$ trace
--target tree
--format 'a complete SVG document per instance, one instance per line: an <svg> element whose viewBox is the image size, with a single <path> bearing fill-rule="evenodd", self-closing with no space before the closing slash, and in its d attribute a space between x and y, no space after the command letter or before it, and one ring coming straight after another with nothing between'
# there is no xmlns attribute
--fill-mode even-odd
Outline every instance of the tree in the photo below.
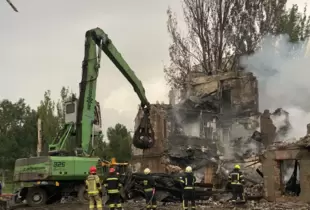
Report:
<svg viewBox="0 0 310 210"><path fill-rule="evenodd" d="M16 103L12 103L12 102L8 100L4 100L0 102L0 146L1 162L2 168L11 169L13 168L16 159L22 157L27 157L35 155L37 138L37 132L36 125L37 113L33 110L25 103L24 99L19 99Z"/></svg>
<svg viewBox="0 0 310 210"><path fill-rule="evenodd" d="M109 141L108 144L104 143L103 144L104 151L105 155L104 159L110 159L114 156L118 162L126 162L130 160L131 158L131 145L132 139L130 133L124 125L120 124L116 124L115 127L109 127L107 130L107 137Z"/></svg>
<svg viewBox="0 0 310 210"><path fill-rule="evenodd" d="M63 87L60 92L60 98L57 103L51 99L51 92L52 91L48 90L44 93L44 99L40 101L40 105L38 108L38 116L42 121L43 127L42 125L43 135L43 151L47 152L47 147L49 143L51 143L64 124L64 119L65 115L64 110L64 102L70 100L74 94L69 92L69 88L67 87Z"/></svg>
<svg viewBox="0 0 310 210"><path fill-rule="evenodd" d="M303 13L299 12L298 7L295 3L291 8L284 13L281 17L277 31L278 34L288 34L290 38L290 41L293 42L303 41L310 36L310 16L307 16L307 5L305 5L303 12Z"/></svg>
<svg viewBox="0 0 310 210"><path fill-rule="evenodd" d="M172 43L169 48L171 64L164 69L167 79L170 85L179 90L186 89L187 81L189 73L193 71L200 71L209 74L213 74L219 71L229 71L235 69L238 65L240 57L245 54L253 53L259 42L264 35L268 33L276 33L280 18L285 11L286 0L260 0L256 1L242 0L217 0L213 1L205 0L183 0L183 10L188 31L186 36L182 36L178 28L178 24L175 15L173 15L171 9L167 10L168 18L167 24L169 33L172 39Z"/></svg>
<svg viewBox="0 0 310 210"><path fill-rule="evenodd" d="M55 103L51 98L51 91L49 90L44 93L44 99L40 101L40 105L38 108L38 116L42 121L43 127L42 125L42 130L44 142L44 150L46 150L47 144L52 142L53 138L54 138L60 129L59 118L56 114L56 107Z"/></svg>

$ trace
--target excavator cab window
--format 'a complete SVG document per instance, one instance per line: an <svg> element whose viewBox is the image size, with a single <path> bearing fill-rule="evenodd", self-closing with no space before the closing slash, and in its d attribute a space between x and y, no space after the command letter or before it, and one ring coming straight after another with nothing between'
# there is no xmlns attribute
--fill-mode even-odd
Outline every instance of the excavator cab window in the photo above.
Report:
<svg viewBox="0 0 310 210"><path fill-rule="evenodd" d="M71 104L67 104L66 107L66 114L71 114L75 112L75 103L69 103Z"/></svg>

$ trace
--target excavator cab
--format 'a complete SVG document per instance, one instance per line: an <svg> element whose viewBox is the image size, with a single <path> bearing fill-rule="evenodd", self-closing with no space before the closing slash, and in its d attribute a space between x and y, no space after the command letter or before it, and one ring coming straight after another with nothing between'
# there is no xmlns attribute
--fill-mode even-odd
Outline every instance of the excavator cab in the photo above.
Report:
<svg viewBox="0 0 310 210"><path fill-rule="evenodd" d="M77 121L78 103L79 101L74 95L71 100L67 101L64 105L65 109L65 122L66 124L71 123L76 123ZM102 131L102 126L101 113L100 106L99 102L96 101L94 117L94 122L93 122L95 133L100 133L98 132Z"/></svg>
<svg viewBox="0 0 310 210"><path fill-rule="evenodd" d="M79 100L73 94L71 99L64 103L64 110L65 114L64 118L65 120L65 124L51 144L49 146L49 155L54 156L65 156L69 155L80 156L84 156L82 148L79 148L75 141L68 140L72 137L74 138L76 134L76 127L78 111L78 104ZM99 137L102 133L102 124L100 106L99 102L96 101L93 126L92 134L95 138ZM94 147L94 143L92 138L90 142L93 149Z"/></svg>

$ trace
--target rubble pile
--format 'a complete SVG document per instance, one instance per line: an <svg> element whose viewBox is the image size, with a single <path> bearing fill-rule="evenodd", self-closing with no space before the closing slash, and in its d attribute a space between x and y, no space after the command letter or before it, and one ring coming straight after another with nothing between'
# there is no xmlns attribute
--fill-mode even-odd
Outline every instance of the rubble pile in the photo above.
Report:
<svg viewBox="0 0 310 210"><path fill-rule="evenodd" d="M302 147L308 148L310 145L310 136L308 133L307 135L303 137L298 140L293 142L287 141L276 141L267 148L269 149L273 149L278 148L278 149L290 147L292 146L299 147L304 148Z"/></svg>
<svg viewBox="0 0 310 210"><path fill-rule="evenodd" d="M235 164L240 164L245 178L245 192L250 199L256 201L262 198L264 194L264 189L262 167L259 157L268 150L293 145L297 146L310 147L310 124L308 128L308 135L293 144L282 140L287 138L288 134L292 128L288 112L280 108L272 112L266 110L262 113L258 112L257 80L252 74L242 73L234 73L214 75L210 76L194 72L189 79L190 86L180 98L178 104L171 96L169 106L159 108L155 106L154 111L162 114L154 114L153 120L156 125L155 132L159 134L161 144L150 154L151 163L146 161L141 165L154 166L154 171L163 166L159 171L167 171L166 177L157 173L158 181L167 180L159 185L162 192L167 191L165 195L161 192L164 201L180 201L180 189L173 177L178 177L183 174L183 169L188 165L192 166L195 175L203 193L199 199L214 198L208 201L208 205L217 208L225 208L231 197L227 180L229 172ZM289 204L272 204L261 201L248 203L247 209L292 209ZM155 165L156 160L152 156L156 153L160 158L161 166ZM133 174L135 185L139 186L138 176ZM293 174L287 183L295 183ZM205 193L205 189L212 189L212 192ZM264 177L273 177L268 174Z"/></svg>
<svg viewBox="0 0 310 210"><path fill-rule="evenodd" d="M287 210L291 209L298 210L308 210L310 206L309 205L304 203L290 202L282 202L274 203L268 202L264 200L260 200L259 202L252 201L246 204L247 208L245 209L258 210Z"/></svg>
<svg viewBox="0 0 310 210"><path fill-rule="evenodd" d="M308 124L307 127L307 133L308 131L307 135L301 138L297 141L293 143L294 145L302 147L309 147L310 145L310 135L309 130L310 132L309 127L310 129L310 124Z"/></svg>
<svg viewBox="0 0 310 210"><path fill-rule="evenodd" d="M183 189L178 177L185 175L181 173L174 174L156 173L152 174L155 180L157 193L156 194L156 200L164 202L180 202L182 199L182 193ZM141 173L134 173L132 174L128 173L121 176L124 187L123 196L125 200L137 199L143 197L143 180L145 179L145 175ZM227 196L228 200L231 199L230 188L227 181L227 173L225 178L223 175L222 181L225 180L226 189L212 189L212 185L209 185L202 182L200 183L196 183L196 191L195 195L197 200L206 200L217 195L219 198L223 198L223 194L229 193ZM255 199L256 200L262 198L263 194L263 188L262 179L253 184L250 180L246 178L245 191L249 200Z"/></svg>
<svg viewBox="0 0 310 210"><path fill-rule="evenodd" d="M154 173L152 175L156 183L156 200L164 202L178 202L182 201L182 193L183 189L179 179L183 174L170 175L163 173ZM124 187L123 196L125 200L128 200L136 198L143 197L143 181L146 175L139 173L134 173L132 174L128 173L124 175L123 174L121 179L123 183ZM208 190L205 186L200 186L196 186L196 193L195 195L197 200L203 200L208 199L212 195L212 191Z"/></svg>
<svg viewBox="0 0 310 210"><path fill-rule="evenodd" d="M194 170L196 170L204 166L208 163L214 163L218 158L217 149L215 143L206 140L198 137L187 136L183 135L171 135L168 140L168 144L167 149L165 152L169 158L168 162L172 165L178 165L182 168L186 167L187 165L191 165Z"/></svg>
<svg viewBox="0 0 310 210"><path fill-rule="evenodd" d="M296 202L286 202L272 203L268 202L263 199L258 201L250 201L244 205L236 206L230 203L225 203L217 201L211 199L203 203L198 204L196 209L201 210L211 209L216 210L234 209L253 210L292 210L290 209L299 210L309 210L310 206L309 204L300 203ZM84 210L88 208L88 205L75 202L74 203L58 204L54 204L46 206L40 207L33 207L19 206L11 209L22 210L60 210L58 209L67 210ZM124 209L137 210L141 210L145 208L145 200L139 200L135 201L131 200L123 204ZM158 209L163 210L178 210L182 209L180 203L158 203ZM104 209L105 210L109 209L106 206Z"/></svg>
<svg viewBox="0 0 310 210"><path fill-rule="evenodd" d="M261 184L249 185L248 183L245 187L245 194L250 197L259 197L259 198L263 197L264 186L263 183L259 183Z"/></svg>

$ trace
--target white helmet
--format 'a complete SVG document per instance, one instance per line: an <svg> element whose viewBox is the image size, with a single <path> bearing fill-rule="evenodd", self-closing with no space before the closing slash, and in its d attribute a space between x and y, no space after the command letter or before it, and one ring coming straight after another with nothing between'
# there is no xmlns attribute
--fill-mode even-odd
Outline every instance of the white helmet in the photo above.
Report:
<svg viewBox="0 0 310 210"><path fill-rule="evenodd" d="M149 168L145 168L144 170L144 174L146 174L146 175L150 173L151 172Z"/></svg>
<svg viewBox="0 0 310 210"><path fill-rule="evenodd" d="M188 166L187 166L185 170L186 173L191 173L192 171L192 167Z"/></svg>

